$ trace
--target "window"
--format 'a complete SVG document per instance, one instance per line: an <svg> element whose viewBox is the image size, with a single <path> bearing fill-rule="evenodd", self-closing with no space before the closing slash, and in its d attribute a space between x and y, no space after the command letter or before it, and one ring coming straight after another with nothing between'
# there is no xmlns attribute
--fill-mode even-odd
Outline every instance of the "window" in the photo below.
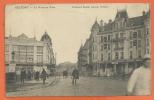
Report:
<svg viewBox="0 0 154 100"><path fill-rule="evenodd" d="M118 22L118 28L120 28L120 22Z"/></svg>
<svg viewBox="0 0 154 100"><path fill-rule="evenodd" d="M31 62L32 64L33 60L33 55L27 55L27 62Z"/></svg>
<svg viewBox="0 0 154 100"><path fill-rule="evenodd" d="M108 36L108 40L111 40L111 36L109 34Z"/></svg>
<svg viewBox="0 0 154 100"><path fill-rule="evenodd" d="M37 55L37 63L43 63L43 56L41 55Z"/></svg>
<svg viewBox="0 0 154 100"><path fill-rule="evenodd" d="M137 40L134 40L133 42L133 46L137 46Z"/></svg>
<svg viewBox="0 0 154 100"><path fill-rule="evenodd" d="M121 52L121 59L124 59L124 54L125 53Z"/></svg>
<svg viewBox="0 0 154 100"><path fill-rule="evenodd" d="M95 59L95 55L93 53L93 61Z"/></svg>
<svg viewBox="0 0 154 100"><path fill-rule="evenodd" d="M101 51L103 51L103 45L101 45Z"/></svg>
<svg viewBox="0 0 154 100"><path fill-rule="evenodd" d="M130 48L134 47L133 46L133 42L131 40L130 42Z"/></svg>
<svg viewBox="0 0 154 100"><path fill-rule="evenodd" d="M116 52L115 55L115 56L116 61L119 57L118 52Z"/></svg>
<svg viewBox="0 0 154 100"><path fill-rule="evenodd" d="M108 50L110 50L110 44L108 44Z"/></svg>
<svg viewBox="0 0 154 100"><path fill-rule="evenodd" d="M146 32L148 36L149 32L149 28L147 28L147 32Z"/></svg>
<svg viewBox="0 0 154 100"><path fill-rule="evenodd" d="M119 45L121 48L124 48L124 42L120 42Z"/></svg>
<svg viewBox="0 0 154 100"><path fill-rule="evenodd" d="M118 29L118 23L116 23L116 29Z"/></svg>
<svg viewBox="0 0 154 100"><path fill-rule="evenodd" d="M116 41L115 45L115 49L118 49L118 43Z"/></svg>
<svg viewBox="0 0 154 100"><path fill-rule="evenodd" d="M141 30L138 30L138 38L141 38L142 37Z"/></svg>
<svg viewBox="0 0 154 100"><path fill-rule="evenodd" d="M120 25L120 27L124 27L123 26L122 24L123 24L121 20Z"/></svg>
<svg viewBox="0 0 154 100"><path fill-rule="evenodd" d="M93 46L93 52L95 50L95 46Z"/></svg>
<svg viewBox="0 0 154 100"><path fill-rule="evenodd" d="M24 56L23 58L26 59L26 56L25 52L24 55L20 54L22 55L19 55L19 53L15 52L14 59L15 62L19 62L20 58L21 60L20 56ZM24 58L24 57L25 57L25 58Z"/></svg>
<svg viewBox="0 0 154 100"><path fill-rule="evenodd" d="M109 52L108 55L108 60L112 59L109 57L111 56Z"/></svg>
<svg viewBox="0 0 154 100"><path fill-rule="evenodd" d="M138 57L141 58L141 50L138 50Z"/></svg>
<svg viewBox="0 0 154 100"><path fill-rule="evenodd" d="M149 39L147 39L147 46L149 46L150 42L149 43Z"/></svg>
<svg viewBox="0 0 154 100"><path fill-rule="evenodd" d="M20 52L26 52L26 46L19 46ZM15 52L18 48L16 45L14 49L15 49Z"/></svg>
<svg viewBox="0 0 154 100"><path fill-rule="evenodd" d="M141 47L141 40L138 40L138 47Z"/></svg>
<svg viewBox="0 0 154 100"><path fill-rule="evenodd" d="M101 36L101 42L103 42L103 36Z"/></svg>
<svg viewBox="0 0 154 100"><path fill-rule="evenodd" d="M133 38L137 38L137 32L133 32Z"/></svg>
<svg viewBox="0 0 154 100"><path fill-rule="evenodd" d="M132 39L132 31L130 31L130 39Z"/></svg>
<svg viewBox="0 0 154 100"><path fill-rule="evenodd" d="M27 49L23 47L25 46L21 46L13 45L12 47L13 51L16 51L14 52L19 51L19 47L20 48L22 52L22 49L24 53L26 50Z"/></svg>
<svg viewBox="0 0 154 100"><path fill-rule="evenodd" d="M101 61L103 61L103 54L101 54Z"/></svg>
<svg viewBox="0 0 154 100"><path fill-rule="evenodd" d="M32 53L33 53L34 49L34 47L32 46L27 46L27 52Z"/></svg>
<svg viewBox="0 0 154 100"><path fill-rule="evenodd" d="M37 46L37 53L42 54L43 54L43 47L41 46Z"/></svg>
<svg viewBox="0 0 154 100"><path fill-rule="evenodd" d="M92 38L94 43L95 40L94 37Z"/></svg>
<svg viewBox="0 0 154 100"><path fill-rule="evenodd" d="M104 42L107 42L107 37L104 37Z"/></svg>
<svg viewBox="0 0 154 100"><path fill-rule="evenodd" d="M148 55L150 52L150 50L148 48L147 51Z"/></svg>
<svg viewBox="0 0 154 100"><path fill-rule="evenodd" d="M120 36L122 39L124 34L122 32L121 34L120 32Z"/></svg>
<svg viewBox="0 0 154 100"><path fill-rule="evenodd" d="M20 53L20 62L25 63L26 61L26 53L22 53L21 55Z"/></svg>
<svg viewBox="0 0 154 100"><path fill-rule="evenodd" d="M104 49L107 49L107 44L104 44Z"/></svg>
<svg viewBox="0 0 154 100"><path fill-rule="evenodd" d="M132 59L132 51L130 51L130 59Z"/></svg>

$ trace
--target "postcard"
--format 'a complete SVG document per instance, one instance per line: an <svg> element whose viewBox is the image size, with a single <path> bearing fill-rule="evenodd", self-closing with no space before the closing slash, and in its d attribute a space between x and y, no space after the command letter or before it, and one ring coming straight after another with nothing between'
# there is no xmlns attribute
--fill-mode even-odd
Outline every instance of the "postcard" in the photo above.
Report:
<svg viewBox="0 0 154 100"><path fill-rule="evenodd" d="M150 38L150 9L149 4L145 3L140 4L134 3L126 4L116 4L110 3L112 4L22 4L6 5L5 10L5 54L6 76L6 92L8 96L124 96L128 94L135 95L151 95L151 84L150 53L151 49Z"/></svg>

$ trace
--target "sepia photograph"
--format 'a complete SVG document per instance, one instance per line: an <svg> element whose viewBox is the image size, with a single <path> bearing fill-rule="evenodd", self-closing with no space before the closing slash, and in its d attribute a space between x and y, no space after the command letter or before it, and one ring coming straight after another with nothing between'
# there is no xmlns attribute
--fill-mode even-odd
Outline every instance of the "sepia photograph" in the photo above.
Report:
<svg viewBox="0 0 154 100"><path fill-rule="evenodd" d="M85 4L9 4L5 5L5 79L5 93L7 97L36 96L150 96L152 88L151 87L152 79L151 70L151 48L150 9L150 5L147 3L89 3Z"/></svg>

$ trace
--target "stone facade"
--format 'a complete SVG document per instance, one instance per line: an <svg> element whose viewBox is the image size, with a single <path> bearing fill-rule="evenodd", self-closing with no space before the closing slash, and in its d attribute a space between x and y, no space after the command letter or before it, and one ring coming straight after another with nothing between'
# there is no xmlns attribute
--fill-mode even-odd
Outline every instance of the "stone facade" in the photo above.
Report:
<svg viewBox="0 0 154 100"><path fill-rule="evenodd" d="M6 73L13 72L19 73L22 68L26 69L26 71L30 70L31 71L40 71L44 68L49 74L53 74L55 70L55 64L56 60L54 54L52 46L52 42L50 36L45 32L40 41L36 40L34 36L34 38L30 38L25 35L24 33L16 37L12 36L5 37L5 59L6 69ZM11 66L12 62L13 63L17 66L13 67Z"/></svg>
<svg viewBox="0 0 154 100"><path fill-rule="evenodd" d="M104 76L123 75L131 73L134 69L140 66L143 58L146 53L150 54L151 49L150 38L150 11L146 12L144 10L142 16L138 16L131 18L128 17L128 15L127 10L122 10L118 11L113 22L111 19L108 23L104 23L101 19L99 24L96 20L92 27L90 36L89 41L89 66L91 66L92 71L92 75Z"/></svg>
<svg viewBox="0 0 154 100"><path fill-rule="evenodd" d="M85 76L86 76L90 74L89 63L89 39L87 39L84 45L84 47L82 44L78 53L78 66L81 74Z"/></svg>

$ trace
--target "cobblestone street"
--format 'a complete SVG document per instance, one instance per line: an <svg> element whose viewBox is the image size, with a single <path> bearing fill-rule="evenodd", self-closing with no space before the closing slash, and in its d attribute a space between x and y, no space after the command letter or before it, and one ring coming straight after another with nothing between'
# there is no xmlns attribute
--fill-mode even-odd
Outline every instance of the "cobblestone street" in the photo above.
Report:
<svg viewBox="0 0 154 100"><path fill-rule="evenodd" d="M38 88L32 89L28 91L24 91L10 92L7 93L7 96L110 96L121 95L125 95L126 86L127 82L127 80L117 79L110 78L104 77L79 77L81 78L77 81L77 85L74 85L73 86L71 77L65 78L60 77L60 78L57 77L55 82L46 87L42 88Z"/></svg>

